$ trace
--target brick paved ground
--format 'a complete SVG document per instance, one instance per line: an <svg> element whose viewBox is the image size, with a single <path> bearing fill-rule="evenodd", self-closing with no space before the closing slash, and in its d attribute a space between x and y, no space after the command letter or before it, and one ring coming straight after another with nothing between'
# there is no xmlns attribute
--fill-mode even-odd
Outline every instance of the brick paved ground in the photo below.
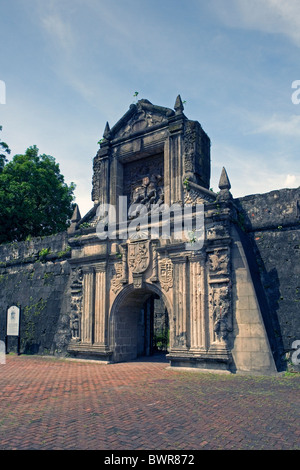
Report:
<svg viewBox="0 0 300 470"><path fill-rule="evenodd" d="M7 355L5 365L0 365L0 450L59 449L150 450L243 449L300 449L299 417L300 411L299 390L300 376L274 377L227 376L169 369L164 362L135 361L130 363L103 365L96 363L63 360L33 356Z"/></svg>

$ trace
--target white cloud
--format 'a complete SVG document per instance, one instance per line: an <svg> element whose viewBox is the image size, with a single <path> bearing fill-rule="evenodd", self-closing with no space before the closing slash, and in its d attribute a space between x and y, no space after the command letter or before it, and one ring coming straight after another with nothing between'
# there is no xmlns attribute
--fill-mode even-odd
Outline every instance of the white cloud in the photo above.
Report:
<svg viewBox="0 0 300 470"><path fill-rule="evenodd" d="M238 28L251 29L274 34L284 34L298 46L300 47L300 0L231 0L230 4L227 0L212 0L212 5L215 12L227 26Z"/></svg>
<svg viewBox="0 0 300 470"><path fill-rule="evenodd" d="M300 187L300 174L291 173L294 168L291 169L287 160L283 160L280 156L261 154L259 151L256 153L234 146L220 143L213 146L212 157L212 172L211 187L218 192L218 185L223 165L226 168L231 185L231 191L234 197L240 197L252 194L265 193L277 189L282 189L288 187ZM273 162L272 167L269 161Z"/></svg>
<svg viewBox="0 0 300 470"><path fill-rule="evenodd" d="M63 19L61 15L57 11L53 11L43 16L42 20L42 24L45 30L50 36L53 41L59 50L63 49L64 52L69 53L73 51L75 47L76 43L76 37L69 22Z"/></svg>
<svg viewBox="0 0 300 470"><path fill-rule="evenodd" d="M292 175L288 174L286 177L284 185L287 187L293 187L300 186L300 180L296 175ZM298 179L298 183L297 185L297 181Z"/></svg>
<svg viewBox="0 0 300 470"><path fill-rule="evenodd" d="M297 138L295 137L300 137L300 115L284 116L273 115L270 119L262 118L257 118L257 126L253 129L252 133L262 134L265 133L273 134L277 136L283 136Z"/></svg>

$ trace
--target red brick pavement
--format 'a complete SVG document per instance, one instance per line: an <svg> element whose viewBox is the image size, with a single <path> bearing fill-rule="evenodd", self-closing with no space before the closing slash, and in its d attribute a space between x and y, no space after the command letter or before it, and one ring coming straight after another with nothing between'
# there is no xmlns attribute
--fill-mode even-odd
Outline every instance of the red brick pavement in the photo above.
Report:
<svg viewBox="0 0 300 470"><path fill-rule="evenodd" d="M168 368L168 364L163 362L136 361L109 365L84 361L73 361L33 356L7 355L5 364L0 366L0 450L7 450L68 450L169 450L226 449L300 449L299 415L300 411L299 392L300 376L259 377L211 374Z"/></svg>

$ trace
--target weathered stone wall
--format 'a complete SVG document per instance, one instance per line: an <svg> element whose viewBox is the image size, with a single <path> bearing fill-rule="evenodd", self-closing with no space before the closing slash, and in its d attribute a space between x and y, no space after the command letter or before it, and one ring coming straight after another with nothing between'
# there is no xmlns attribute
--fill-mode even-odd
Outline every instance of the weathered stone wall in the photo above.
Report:
<svg viewBox="0 0 300 470"><path fill-rule="evenodd" d="M69 305L68 290L70 267L67 259L70 253L66 233L62 233L51 237L37 238L25 242L5 244L0 246L0 340L4 340L6 332L6 312L8 307L14 304L21 306L21 353L31 353L48 354L63 353L69 341L70 330L69 325ZM8 351L16 351L16 340L13 336L8 341Z"/></svg>
<svg viewBox="0 0 300 470"><path fill-rule="evenodd" d="M251 271L272 349L277 349L277 364L282 360L289 360L293 341L300 339L300 188L274 191L266 194L258 194L234 200L240 210L238 224L241 230L243 241Z"/></svg>
<svg viewBox="0 0 300 470"><path fill-rule="evenodd" d="M255 289L253 296L257 298L270 345L278 370L286 359L290 359L292 342L300 339L300 188L276 191L239 198L234 201L239 210L237 224L241 240ZM21 352L45 354L64 354L70 339L70 304L71 266L68 261L70 255L67 233L62 233L51 237L39 238L17 243L0 245L0 340L4 340L6 327L6 309L13 304L20 305L22 314L21 329ZM239 359L245 356L245 343L251 346L254 328L259 321L252 318L253 330L250 338L248 325L245 331L239 331L235 349ZM130 348L137 340L128 334L128 351L118 351L119 357L128 356ZM16 341L10 337L9 350L16 350ZM234 263L240 262L237 255ZM116 335L120 334L117 324ZM236 287L240 290L240 284L236 283ZM245 309L238 314L245 314ZM247 291L247 299L251 295ZM133 323L136 325L136 316Z"/></svg>

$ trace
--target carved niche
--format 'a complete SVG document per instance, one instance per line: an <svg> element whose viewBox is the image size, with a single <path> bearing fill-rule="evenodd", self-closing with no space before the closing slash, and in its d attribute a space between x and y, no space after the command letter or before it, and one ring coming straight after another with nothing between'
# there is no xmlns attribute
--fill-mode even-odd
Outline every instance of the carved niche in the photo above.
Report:
<svg viewBox="0 0 300 470"><path fill-rule="evenodd" d="M123 169L124 195L127 196L128 206L135 204L141 204L145 206L148 212L153 204L162 204L164 201L164 172L163 155L160 154L129 162L124 164Z"/></svg>

